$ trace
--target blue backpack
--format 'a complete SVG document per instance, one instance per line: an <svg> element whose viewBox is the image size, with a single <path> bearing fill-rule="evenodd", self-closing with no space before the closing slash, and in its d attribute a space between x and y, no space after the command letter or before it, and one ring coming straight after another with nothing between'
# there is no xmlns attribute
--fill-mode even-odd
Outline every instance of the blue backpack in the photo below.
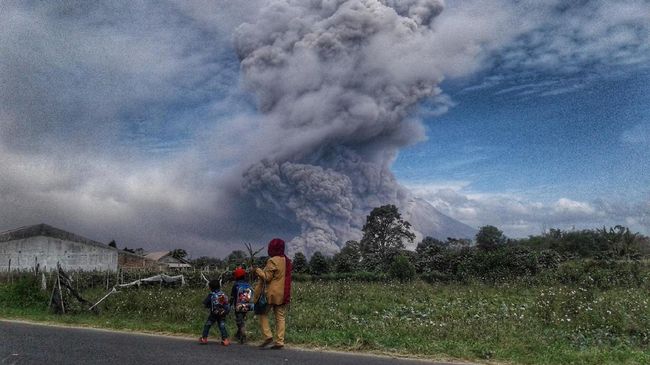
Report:
<svg viewBox="0 0 650 365"><path fill-rule="evenodd" d="M223 291L212 292L211 301L211 309L212 313L218 316L223 316L229 313L230 309L227 296Z"/></svg>
<svg viewBox="0 0 650 365"><path fill-rule="evenodd" d="M246 283L239 283L237 291L237 296L235 299L235 311L244 313L250 311L254 310L254 305L253 300L254 296L254 292L250 284Z"/></svg>

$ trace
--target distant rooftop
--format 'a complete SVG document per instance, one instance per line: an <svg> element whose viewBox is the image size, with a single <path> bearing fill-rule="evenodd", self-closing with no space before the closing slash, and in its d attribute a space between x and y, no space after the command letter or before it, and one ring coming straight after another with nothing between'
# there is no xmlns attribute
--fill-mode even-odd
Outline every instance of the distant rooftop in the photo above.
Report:
<svg viewBox="0 0 650 365"><path fill-rule="evenodd" d="M144 256L146 259L150 259L156 261L158 261L166 257L169 257L178 262L180 264L175 264L178 265L182 265L178 267L190 267L189 263L187 260L171 256L172 251L160 251L158 252L153 252L148 254Z"/></svg>
<svg viewBox="0 0 650 365"><path fill-rule="evenodd" d="M157 261L171 253L170 251L162 251L158 252L153 252L146 255L144 257L152 260Z"/></svg>
<svg viewBox="0 0 650 365"><path fill-rule="evenodd" d="M33 237L42 236L75 242L81 243L103 248L114 249L107 245L66 231L42 223L35 225L22 227L4 232L0 232L0 243L5 242Z"/></svg>

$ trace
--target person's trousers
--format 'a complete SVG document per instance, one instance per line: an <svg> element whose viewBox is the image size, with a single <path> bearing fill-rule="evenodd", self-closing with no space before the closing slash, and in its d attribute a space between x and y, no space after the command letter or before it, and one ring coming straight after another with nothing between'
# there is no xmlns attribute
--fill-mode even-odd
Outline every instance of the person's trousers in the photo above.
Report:
<svg viewBox="0 0 650 365"><path fill-rule="evenodd" d="M228 333L225 324L225 317L219 317L211 314L205 322L202 334L202 338L207 338L210 330L213 324L217 323L221 334L222 339L228 338Z"/></svg>
<svg viewBox="0 0 650 365"><path fill-rule="evenodd" d="M237 324L238 332L236 332L240 335L245 335L245 328L246 312L235 312L236 326Z"/></svg>
<svg viewBox="0 0 650 365"><path fill-rule="evenodd" d="M275 320L275 328L276 332L275 343L278 345L284 345L285 339L285 324L287 305L270 305L274 314ZM259 315L260 325L264 338L268 339L273 337L270 326L269 321L269 313L272 311L270 310L265 314Z"/></svg>

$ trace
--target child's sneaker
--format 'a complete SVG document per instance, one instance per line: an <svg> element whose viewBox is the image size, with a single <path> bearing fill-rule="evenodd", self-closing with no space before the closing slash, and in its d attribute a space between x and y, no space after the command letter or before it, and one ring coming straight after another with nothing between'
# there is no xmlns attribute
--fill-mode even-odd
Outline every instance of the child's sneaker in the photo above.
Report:
<svg viewBox="0 0 650 365"><path fill-rule="evenodd" d="M221 342L222 345L225 346L229 346L230 344L230 343L229 339L225 338L227 339L223 339Z"/></svg>
<svg viewBox="0 0 650 365"><path fill-rule="evenodd" d="M207 344L208 342L207 338L205 337L201 337L199 340L199 344Z"/></svg>

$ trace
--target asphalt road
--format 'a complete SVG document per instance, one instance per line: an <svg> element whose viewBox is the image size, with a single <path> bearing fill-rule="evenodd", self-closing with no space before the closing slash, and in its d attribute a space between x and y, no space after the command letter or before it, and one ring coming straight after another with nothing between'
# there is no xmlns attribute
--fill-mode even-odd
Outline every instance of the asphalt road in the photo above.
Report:
<svg viewBox="0 0 650 365"><path fill-rule="evenodd" d="M200 345L191 339L76 328L60 327L4 321L0 321L0 364L49 364L117 364L121 365L170 364L193 364L198 365L220 363L231 365L246 364L260 364L269 365L290 364L295 365L312 364L359 365L418 365L431 364L444 365L446 364L363 355L301 350L287 348L280 350L260 349L253 345L245 345L233 344L227 348L212 342L207 345Z"/></svg>

